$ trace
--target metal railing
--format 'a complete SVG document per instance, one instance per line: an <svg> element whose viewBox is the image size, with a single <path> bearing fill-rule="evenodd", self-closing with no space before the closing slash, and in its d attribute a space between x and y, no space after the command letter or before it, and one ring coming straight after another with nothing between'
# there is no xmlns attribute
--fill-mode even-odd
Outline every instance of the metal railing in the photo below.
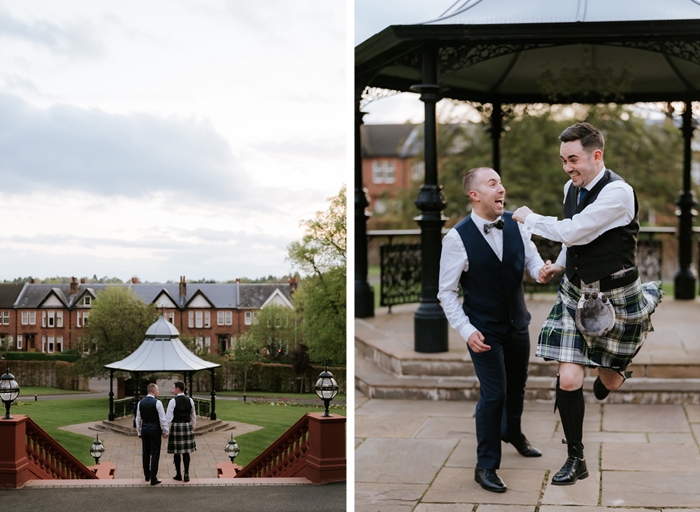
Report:
<svg viewBox="0 0 700 512"><path fill-rule="evenodd" d="M137 401L136 397L128 397L126 398L114 400L114 414L115 418L119 418L131 415L135 415L136 411ZM211 400L198 398L193 398L195 406L195 412L197 416L208 417L211 415L212 404ZM167 410L168 403L175 397L166 396L162 396L158 398L163 405L163 408Z"/></svg>

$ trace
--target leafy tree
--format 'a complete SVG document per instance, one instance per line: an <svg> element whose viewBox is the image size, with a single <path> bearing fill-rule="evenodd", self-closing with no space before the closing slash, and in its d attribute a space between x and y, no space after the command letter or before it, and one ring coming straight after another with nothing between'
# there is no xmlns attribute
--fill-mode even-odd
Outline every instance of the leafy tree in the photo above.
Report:
<svg viewBox="0 0 700 512"><path fill-rule="evenodd" d="M251 368L253 363L259 361L262 347L258 339L250 335L250 332L246 332L239 337L235 342L235 346L233 351L236 364L244 370L244 381L243 386L244 402L246 398L247 378L247 373Z"/></svg>
<svg viewBox="0 0 700 512"><path fill-rule="evenodd" d="M283 353L285 348L296 341L296 316L294 311L287 307L276 304L270 304L256 313L255 320L246 332L248 336L256 340L259 346L263 346L267 348L268 357L273 360L278 361Z"/></svg>
<svg viewBox="0 0 700 512"><path fill-rule="evenodd" d="M337 196L329 197L329 210L317 212L315 219L302 222L305 227L305 234L300 242L294 242L288 246L288 261L301 272L307 275L293 296L293 302L296 310L304 319L301 326L304 342L309 348L310 357L313 361L339 365L344 365L346 360L346 189L344 185Z"/></svg>
<svg viewBox="0 0 700 512"><path fill-rule="evenodd" d="M305 377L311 367L308 351L308 347L301 343L296 349L290 352L290 359L293 371L296 376ZM304 393L304 378L300 378L300 389L299 393Z"/></svg>
<svg viewBox="0 0 700 512"><path fill-rule="evenodd" d="M105 371L103 366L123 359L137 349L144 340L146 331L159 317L155 304L145 304L134 292L131 288L120 286L110 286L98 292L92 307L89 321L83 328L83 343L85 347L90 349L90 353L77 362L76 370L87 376L103 375Z"/></svg>

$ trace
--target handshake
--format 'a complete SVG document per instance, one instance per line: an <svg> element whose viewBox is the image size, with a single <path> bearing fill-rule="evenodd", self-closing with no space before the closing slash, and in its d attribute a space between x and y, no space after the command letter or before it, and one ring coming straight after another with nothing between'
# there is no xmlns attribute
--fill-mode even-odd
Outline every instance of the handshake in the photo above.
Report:
<svg viewBox="0 0 700 512"><path fill-rule="evenodd" d="M544 265L540 268L538 275L539 280L543 285L550 281L555 274L564 270L564 267L560 265L547 260Z"/></svg>

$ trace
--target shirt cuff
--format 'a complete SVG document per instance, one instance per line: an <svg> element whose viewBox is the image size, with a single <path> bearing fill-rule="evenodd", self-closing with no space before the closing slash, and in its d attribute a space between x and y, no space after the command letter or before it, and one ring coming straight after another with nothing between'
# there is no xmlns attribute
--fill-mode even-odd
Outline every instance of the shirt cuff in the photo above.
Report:
<svg viewBox="0 0 700 512"><path fill-rule="evenodd" d="M471 324L467 324L469 325L465 325L460 331L460 334L466 342L469 338L474 332L479 331Z"/></svg>
<svg viewBox="0 0 700 512"><path fill-rule="evenodd" d="M525 220L524 225L526 232L531 234L535 232L535 225L543 216L535 213L531 213L531 214L527 216Z"/></svg>

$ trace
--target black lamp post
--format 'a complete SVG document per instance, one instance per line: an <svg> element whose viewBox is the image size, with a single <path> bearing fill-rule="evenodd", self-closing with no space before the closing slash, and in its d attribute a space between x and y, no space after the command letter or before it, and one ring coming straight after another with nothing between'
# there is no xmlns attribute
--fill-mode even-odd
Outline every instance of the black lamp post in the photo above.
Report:
<svg viewBox="0 0 700 512"><path fill-rule="evenodd" d="M338 394L339 387L337 383L333 378L332 373L328 371L328 367L326 365L324 370L320 375L315 387L316 394L324 401L325 407L325 412L322 417L329 417L333 416L329 412L329 402Z"/></svg>
<svg viewBox="0 0 700 512"><path fill-rule="evenodd" d="M99 438L99 434L96 434L96 438L94 442L93 442L91 446L90 451L91 456L95 459L95 465L99 464L99 460L105 450L103 443Z"/></svg>
<svg viewBox="0 0 700 512"><path fill-rule="evenodd" d="M231 438L227 443L224 449L227 455L230 459L233 465L235 457L239 455L240 451L239 447L231 433Z"/></svg>
<svg viewBox="0 0 700 512"><path fill-rule="evenodd" d="M0 400L4 403L6 410L6 415L2 418L3 420L14 419L10 414L10 408L11 404L19 395L20 388L13 375L9 372L9 368L8 366L6 373L0 377Z"/></svg>

